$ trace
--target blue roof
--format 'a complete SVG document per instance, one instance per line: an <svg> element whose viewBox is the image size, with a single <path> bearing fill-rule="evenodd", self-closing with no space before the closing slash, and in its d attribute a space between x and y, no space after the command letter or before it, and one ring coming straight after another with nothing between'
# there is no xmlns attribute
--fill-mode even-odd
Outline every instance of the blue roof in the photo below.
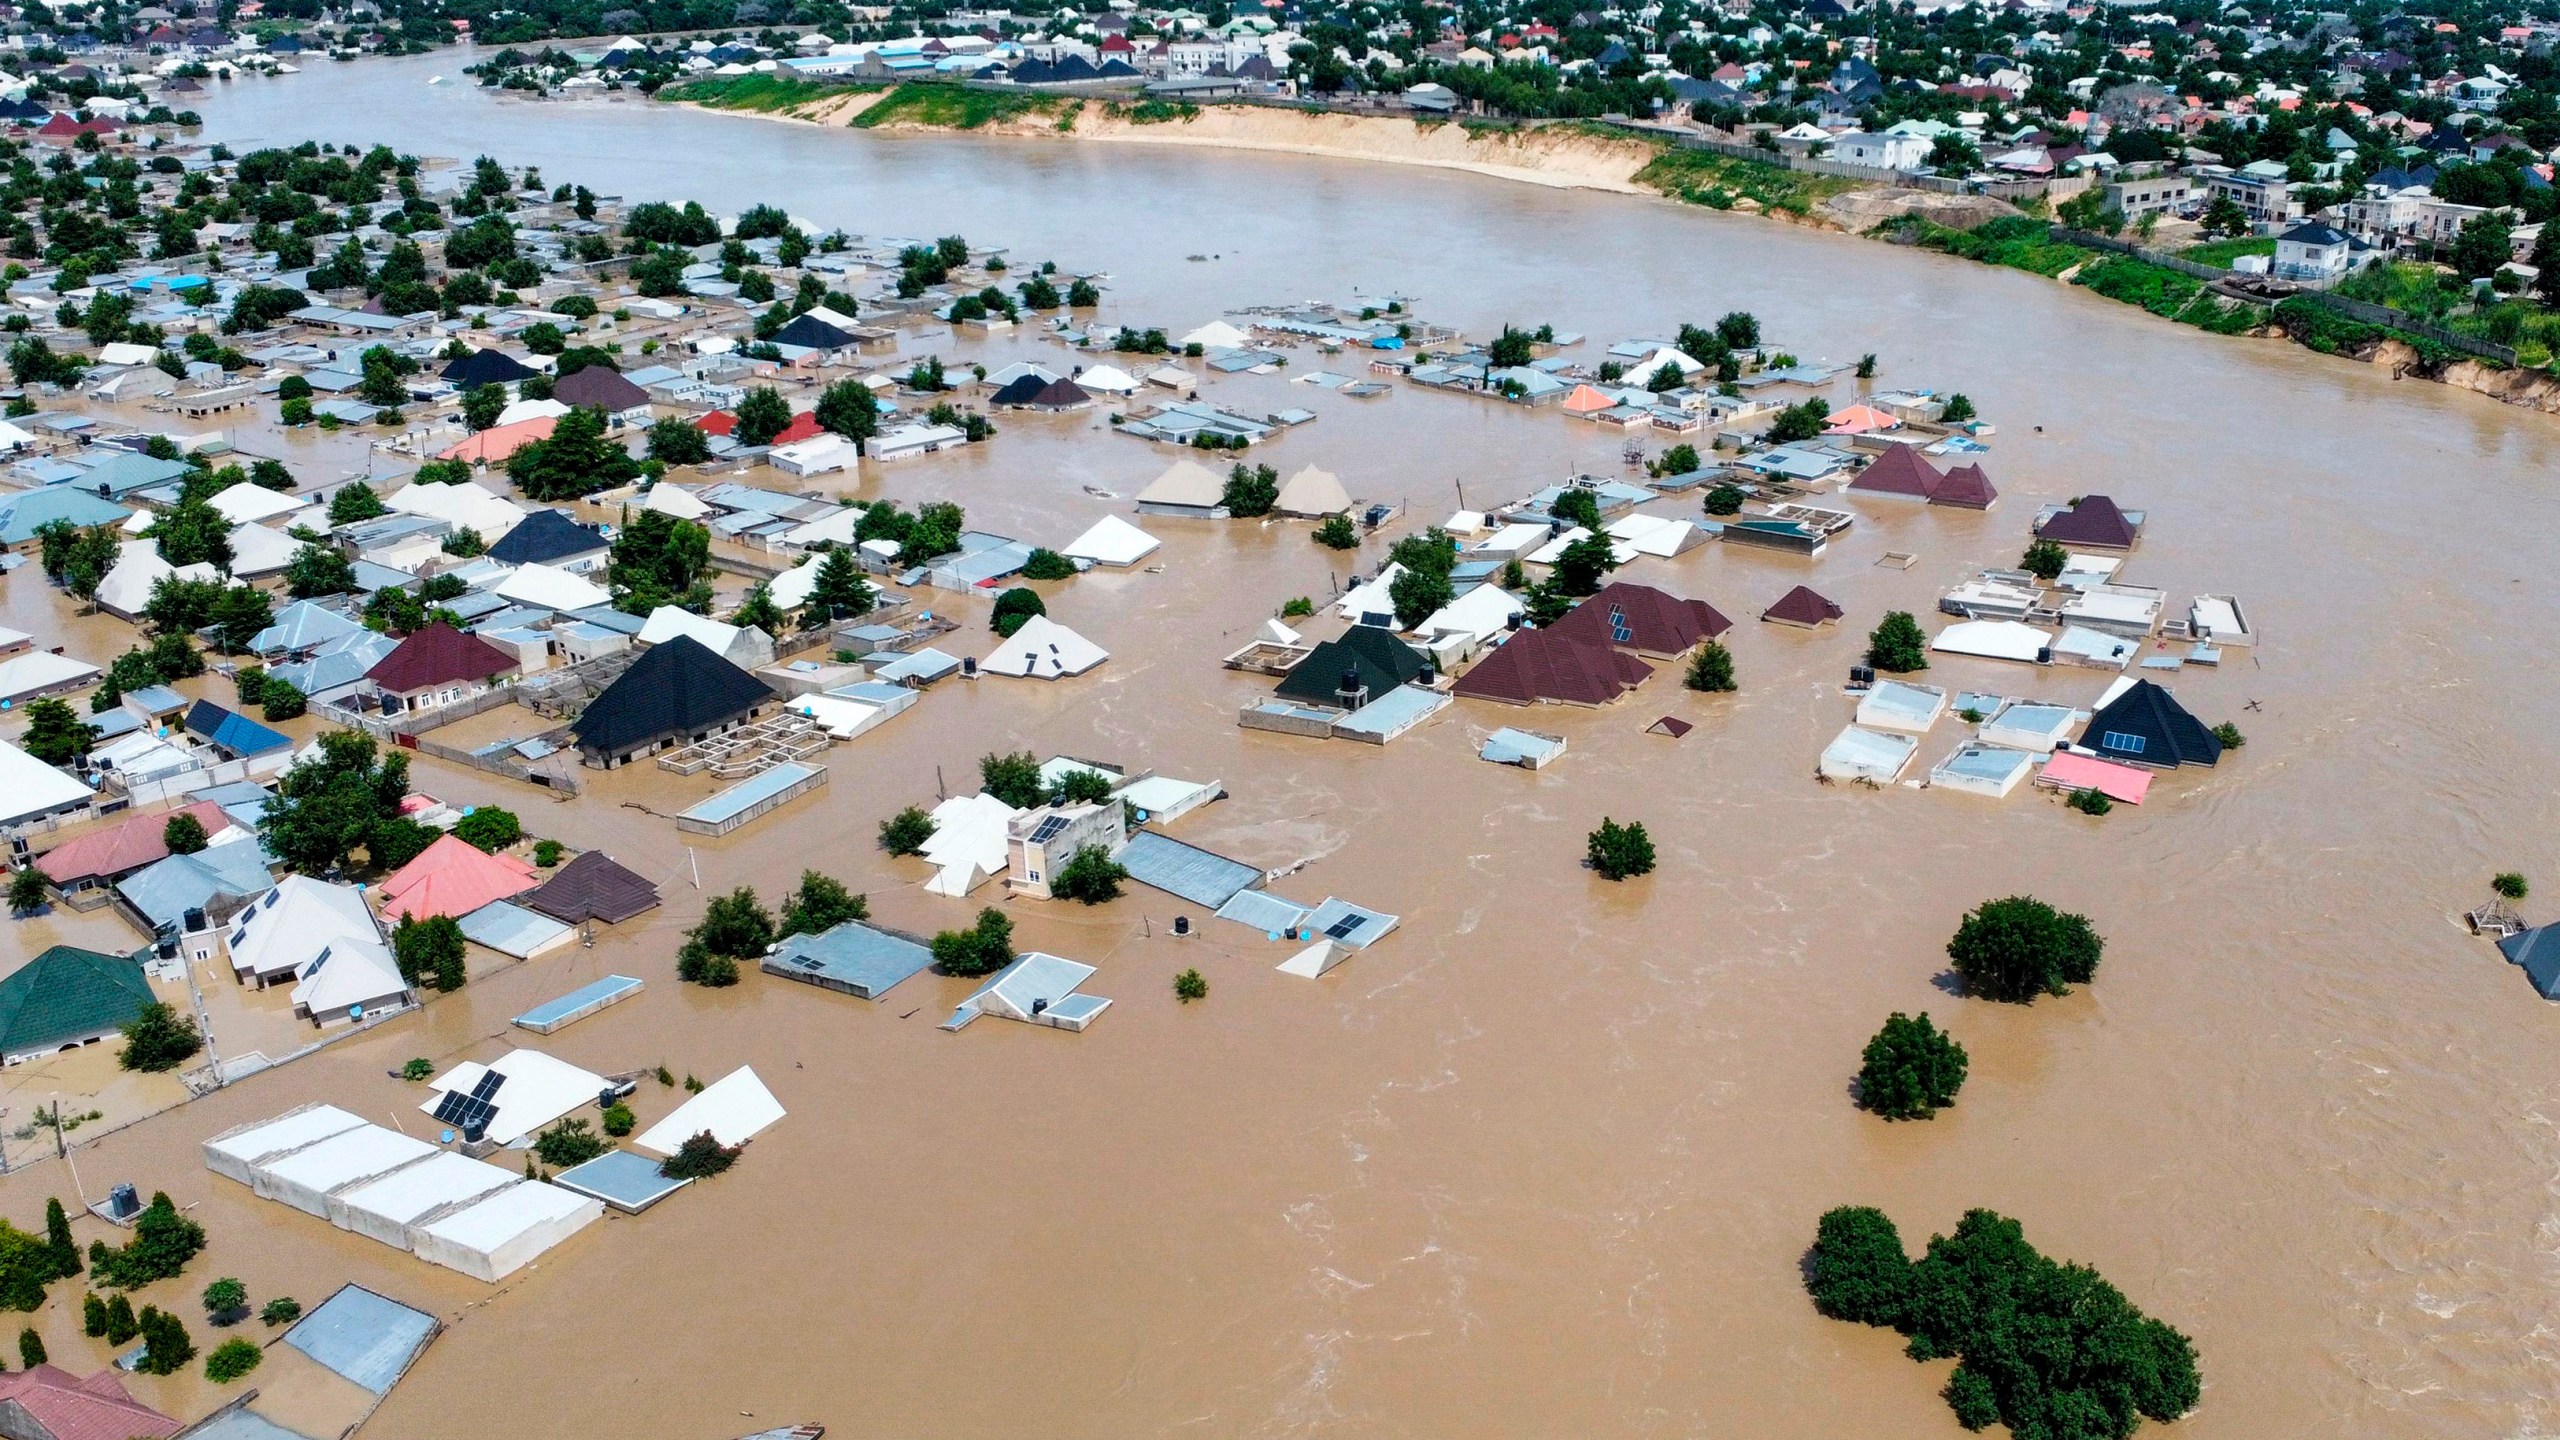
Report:
<svg viewBox="0 0 2560 1440"><path fill-rule="evenodd" d="M1117 859L1133 880L1214 911L1238 893L1260 883L1264 877L1259 869L1149 830L1132 835Z"/></svg>
<svg viewBox="0 0 2560 1440"><path fill-rule="evenodd" d="M616 1149L555 1175L552 1182L573 1192L589 1196L628 1213L639 1213L693 1181L669 1179L661 1173L661 1163L627 1150Z"/></svg>
<svg viewBox="0 0 2560 1440"><path fill-rule="evenodd" d="M616 1001L643 987L643 981L635 977L608 975L514 1017L511 1024L541 1033L548 1033Z"/></svg>
<svg viewBox="0 0 2560 1440"><path fill-rule="evenodd" d="M121 495L182 479L190 468L181 462L159 460L137 452L123 451L115 453L84 471L72 484L93 494L103 485L109 495Z"/></svg>
<svg viewBox="0 0 2560 1440"><path fill-rule="evenodd" d="M262 893L274 885L265 853L257 840L238 840L191 854L168 856L124 878L115 888L152 926L179 925L188 909L204 909L217 895L245 899Z"/></svg>
<svg viewBox="0 0 2560 1440"><path fill-rule="evenodd" d="M795 763L784 763L772 767L713 795L680 813L679 818L709 823L721 823L755 805L760 804L803 782L823 768Z"/></svg>
<svg viewBox="0 0 2560 1440"><path fill-rule="evenodd" d="M272 623L253 638L250 649L261 655L284 651L306 650L357 632L363 627L342 613L309 600L300 600L275 613Z"/></svg>
<svg viewBox="0 0 2560 1440"><path fill-rule="evenodd" d="M848 922L816 935L793 935L760 963L765 972L841 990L872 1001L893 987L929 967L933 960L929 948L914 941L858 922Z"/></svg>
<svg viewBox="0 0 2560 1440"><path fill-rule="evenodd" d="M188 731L237 756L248 757L290 747L293 741L289 737L256 721L208 701L198 700L188 711L185 722Z"/></svg>
<svg viewBox="0 0 2560 1440"><path fill-rule="evenodd" d="M441 1326L434 1317L350 1283L294 1325L282 1339L324 1367L377 1395L387 1394Z"/></svg>
<svg viewBox="0 0 2560 1440"><path fill-rule="evenodd" d="M2546 925L2501 938L2497 945L2508 960L2522 968L2536 991L2546 999L2560 999L2560 926Z"/></svg>
<svg viewBox="0 0 2560 1440"><path fill-rule="evenodd" d="M498 899L460 918L463 935L472 942L517 958L527 958L559 940L569 928L556 920Z"/></svg>
<svg viewBox="0 0 2560 1440"><path fill-rule="evenodd" d="M1329 896L1303 919L1300 927L1302 935L1326 937L1350 949L1361 950L1385 936L1398 924L1400 918Z"/></svg>
<svg viewBox="0 0 2560 1440"><path fill-rule="evenodd" d="M299 1432L286 1429L245 1406L221 1411L188 1430L189 1440L311 1440Z"/></svg>
<svg viewBox="0 0 2560 1440"><path fill-rule="evenodd" d="M76 487L61 486L0 496L0 545L16 545L31 541L40 527L59 519L83 528L121 523L132 514L130 509Z"/></svg>
<svg viewBox="0 0 2560 1440"><path fill-rule="evenodd" d="M1270 936L1285 936L1294 932L1310 911L1308 907L1266 891L1250 889L1238 892L1216 910L1217 917L1239 923Z"/></svg>

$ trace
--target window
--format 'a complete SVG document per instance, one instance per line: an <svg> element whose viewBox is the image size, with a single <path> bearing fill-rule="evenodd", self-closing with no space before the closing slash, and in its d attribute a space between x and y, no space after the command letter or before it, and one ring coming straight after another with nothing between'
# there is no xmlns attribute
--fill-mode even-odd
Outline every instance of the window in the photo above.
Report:
<svg viewBox="0 0 2560 1440"><path fill-rule="evenodd" d="M2147 737L2137 734L2110 731L2101 736L2101 748L2137 755L2144 753L2147 746Z"/></svg>

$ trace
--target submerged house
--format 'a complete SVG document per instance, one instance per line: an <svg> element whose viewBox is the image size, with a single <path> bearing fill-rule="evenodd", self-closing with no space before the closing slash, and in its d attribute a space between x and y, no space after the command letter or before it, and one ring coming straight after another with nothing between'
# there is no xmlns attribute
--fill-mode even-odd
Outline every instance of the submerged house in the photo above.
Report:
<svg viewBox="0 0 2560 1440"><path fill-rule="evenodd" d="M1730 630L1732 622L1704 601L1672 595L1655 587L1616 581L1602 588L1548 628L1554 633L1656 659L1675 658Z"/></svg>
<svg viewBox="0 0 2560 1440"><path fill-rule="evenodd" d="M984 1014L1072 1031L1082 1031L1113 1003L1107 998L1076 993L1078 987L1097 972L1093 966L1040 952L1025 952L963 1000L942 1029L957 1031Z"/></svg>
<svg viewBox="0 0 2560 1440"><path fill-rule="evenodd" d="M609 769L669 744L691 743L745 723L777 697L767 684L689 636L681 635L643 650L638 660L590 703L572 726L586 764Z"/></svg>
<svg viewBox="0 0 2560 1440"><path fill-rule="evenodd" d="M1966 464L1941 472L1921 458L1915 446L1893 445L1849 483L1848 490L1855 493L1916 499L1929 504L1988 511L1997 501L1997 491L1978 464Z"/></svg>
<svg viewBox="0 0 2560 1440"><path fill-rule="evenodd" d="M365 675L386 714L406 713L454 704L480 694L520 667L517 657L475 635L467 634L440 620L406 637Z"/></svg>
<svg viewBox="0 0 2560 1440"><path fill-rule="evenodd" d="M1385 628L1357 624L1337 639L1320 642L1289 670L1274 691L1278 697L1322 705L1340 705L1347 710L1433 672L1433 662Z"/></svg>
<svg viewBox="0 0 2560 1440"><path fill-rule="evenodd" d="M12 1066L115 1036L156 998L137 959L55 944L0 980L0 1065Z"/></svg>
<svg viewBox="0 0 2560 1440"><path fill-rule="evenodd" d="M2089 495L2043 516L2035 527L2036 537L2069 547L2120 550L2130 550L2138 541L2144 518L2141 512L2124 511L2107 495Z"/></svg>
<svg viewBox="0 0 2560 1440"><path fill-rule="evenodd" d="M1557 628L1518 631L1454 684L1453 694L1520 706L1542 702L1597 706L1615 701L1650 677L1652 668L1625 651Z"/></svg>
<svg viewBox="0 0 2560 1440"><path fill-rule="evenodd" d="M2166 689L2148 680L2138 680L2094 714L2083 734L2082 745L2106 758L2163 770L2190 764L2210 766L2217 764L2224 743L2185 708Z"/></svg>
<svg viewBox="0 0 2560 1440"><path fill-rule="evenodd" d="M1191 518L1229 518L1223 502L1225 480L1213 471L1193 460L1178 460L1135 498L1138 513Z"/></svg>

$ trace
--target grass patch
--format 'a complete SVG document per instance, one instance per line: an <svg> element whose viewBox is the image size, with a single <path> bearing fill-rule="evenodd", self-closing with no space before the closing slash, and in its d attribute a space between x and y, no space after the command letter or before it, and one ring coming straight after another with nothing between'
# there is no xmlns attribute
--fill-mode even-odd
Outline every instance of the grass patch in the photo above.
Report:
<svg viewBox="0 0 2560 1440"><path fill-rule="evenodd" d="M2203 282L2172 270L2130 257L2109 255L2083 266L2073 282L2109 299L2137 306L2165 318L2176 318L2205 289Z"/></svg>
<svg viewBox="0 0 2560 1440"><path fill-rule="evenodd" d="M1138 125L1186 122L1196 117L1201 111L1194 103L1148 99L1133 105L1124 105L1114 102L1106 103L1105 112L1107 117Z"/></svg>
<svg viewBox="0 0 2560 1440"><path fill-rule="evenodd" d="M787 113L807 104L841 95L873 92L886 87L878 84L808 80L764 74L705 78L664 86L658 93L658 99L694 103L710 108L771 114Z"/></svg>
<svg viewBox="0 0 2560 1440"><path fill-rule="evenodd" d="M2177 252L2178 259L2229 271L2237 258L2246 255L2273 255L2277 241L2272 237L2257 237L2220 240L2196 245Z"/></svg>
<svg viewBox="0 0 2560 1440"><path fill-rule="evenodd" d="M1700 150L1667 148L1632 178L1670 197L1719 209L1730 209L1738 199L1750 199L1765 209L1803 215L1828 197L1861 187L1859 181L1795 171L1778 166Z"/></svg>
<svg viewBox="0 0 2560 1440"><path fill-rule="evenodd" d="M2090 260L2097 253L2079 246L2051 241L2047 223L2027 217L2002 217L1969 231L1939 225L1916 216L1902 216L1877 227L1878 231L1903 241L1982 263L2014 268L2051 278Z"/></svg>
<svg viewBox="0 0 2560 1440"><path fill-rule="evenodd" d="M967 130L1018 117L1054 114L1064 103L1060 97L1038 94L1010 94L948 84L919 82L897 85L887 96L850 120L853 128L877 128L889 125L910 125L930 128Z"/></svg>

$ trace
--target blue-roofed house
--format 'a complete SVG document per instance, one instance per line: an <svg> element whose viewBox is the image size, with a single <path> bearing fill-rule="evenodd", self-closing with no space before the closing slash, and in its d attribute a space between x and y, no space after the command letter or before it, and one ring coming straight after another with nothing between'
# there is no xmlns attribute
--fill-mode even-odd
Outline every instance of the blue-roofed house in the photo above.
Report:
<svg viewBox="0 0 2560 1440"><path fill-rule="evenodd" d="M950 1019L941 1028L955 1032L985 1014L1073 1031L1082 1031L1112 1003L1109 999L1075 993L1078 987L1096 973L1095 967L1041 952L1025 952L961 1002Z"/></svg>
<svg viewBox="0 0 2560 1440"><path fill-rule="evenodd" d="M324 643L303 660L272 664L268 668L269 678L291 684L312 699L330 699L359 685L370 670L397 647L397 640L383 633L360 629L350 635Z"/></svg>
<svg viewBox="0 0 2560 1440"><path fill-rule="evenodd" d="M271 625L253 637L250 648L253 653L262 656L303 653L364 630L360 624L343 613L311 600L299 600L275 613Z"/></svg>
<svg viewBox="0 0 2560 1440"><path fill-rule="evenodd" d="M759 963L763 972L875 1001L885 992L932 965L930 948L910 938L859 922L849 922L820 933L791 936Z"/></svg>
<svg viewBox="0 0 2560 1440"><path fill-rule="evenodd" d="M40 527L61 520L82 528L123 523L133 511L98 495L67 485L30 491L0 494L0 546L11 547L34 544Z"/></svg>
<svg viewBox="0 0 2560 1440"><path fill-rule="evenodd" d="M270 756L291 754L292 741L289 737L263 724L208 701L198 700L186 712L185 727L190 733L221 752L224 759L249 760Z"/></svg>
<svg viewBox="0 0 2560 1440"><path fill-rule="evenodd" d="M154 487L180 481L190 468L181 462L159 460L135 451L115 451L85 469L78 479L68 483L97 495L121 497Z"/></svg>
<svg viewBox="0 0 2560 1440"><path fill-rule="evenodd" d="M241 905L272 888L271 860L255 836L242 836L191 854L168 855L115 883L118 908L148 936L166 934L179 939L191 961L211 958L222 926Z"/></svg>

